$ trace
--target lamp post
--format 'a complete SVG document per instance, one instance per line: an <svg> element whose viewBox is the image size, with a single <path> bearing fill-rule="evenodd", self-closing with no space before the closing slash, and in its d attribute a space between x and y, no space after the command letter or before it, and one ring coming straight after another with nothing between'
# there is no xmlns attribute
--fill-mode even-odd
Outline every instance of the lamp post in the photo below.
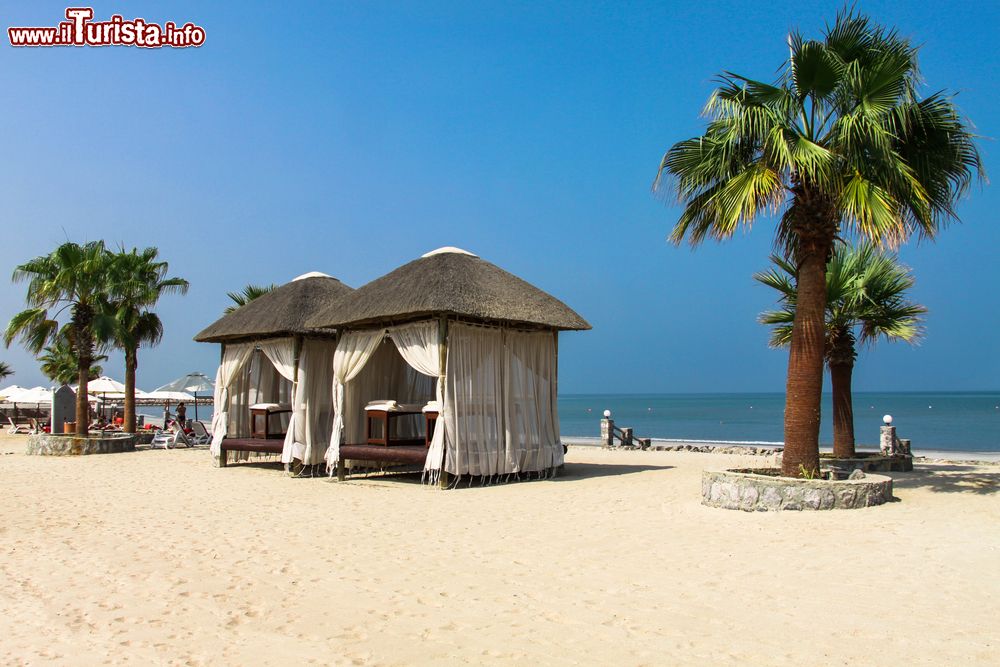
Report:
<svg viewBox="0 0 1000 667"><path fill-rule="evenodd" d="M898 449L896 435L896 428L891 425L893 420L891 415L887 414L883 416L883 425L880 429L880 451L883 456L894 456Z"/></svg>
<svg viewBox="0 0 1000 667"><path fill-rule="evenodd" d="M601 421L601 440L602 448L612 449L614 445L614 423L611 417L612 412L606 408L603 412L603 418Z"/></svg>

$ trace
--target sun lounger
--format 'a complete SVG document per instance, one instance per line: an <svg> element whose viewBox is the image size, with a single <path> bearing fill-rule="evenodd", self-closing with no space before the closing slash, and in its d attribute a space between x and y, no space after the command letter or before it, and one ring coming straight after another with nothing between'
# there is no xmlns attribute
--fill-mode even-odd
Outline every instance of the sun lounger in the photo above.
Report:
<svg viewBox="0 0 1000 667"><path fill-rule="evenodd" d="M191 421L191 426L193 433L188 435L188 437L195 445L203 445L210 444L212 437L203 422L199 421Z"/></svg>
<svg viewBox="0 0 1000 667"><path fill-rule="evenodd" d="M163 447L167 449L183 444L187 447L193 447L193 445L181 428L174 423L169 429L156 434L151 443L151 447Z"/></svg>
<svg viewBox="0 0 1000 667"><path fill-rule="evenodd" d="M11 435L18 434L32 434L32 428L30 425L22 424L16 424L9 415L7 419L9 426L6 432Z"/></svg>

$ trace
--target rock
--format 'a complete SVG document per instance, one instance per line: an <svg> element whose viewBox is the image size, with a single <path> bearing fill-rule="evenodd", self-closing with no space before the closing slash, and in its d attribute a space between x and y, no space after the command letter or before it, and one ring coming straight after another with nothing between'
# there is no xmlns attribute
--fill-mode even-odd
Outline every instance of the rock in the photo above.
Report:
<svg viewBox="0 0 1000 667"><path fill-rule="evenodd" d="M856 507L857 491L854 487L846 487L838 490L836 494L836 506L842 508L851 508Z"/></svg>
<svg viewBox="0 0 1000 667"><path fill-rule="evenodd" d="M820 490L810 489L803 493L802 498L802 506L808 509L815 510L820 509L822 503Z"/></svg>
<svg viewBox="0 0 1000 667"><path fill-rule="evenodd" d="M758 501L759 493L757 487L750 485L745 485L740 491L740 509L746 511L754 511Z"/></svg>
<svg viewBox="0 0 1000 667"><path fill-rule="evenodd" d="M853 471L852 471L848 477L848 480L855 480L864 479L866 476L863 470L857 468Z"/></svg>
<svg viewBox="0 0 1000 667"><path fill-rule="evenodd" d="M768 510L775 510L780 509L782 502L782 495L777 489L772 486L766 486L761 496L761 506Z"/></svg>

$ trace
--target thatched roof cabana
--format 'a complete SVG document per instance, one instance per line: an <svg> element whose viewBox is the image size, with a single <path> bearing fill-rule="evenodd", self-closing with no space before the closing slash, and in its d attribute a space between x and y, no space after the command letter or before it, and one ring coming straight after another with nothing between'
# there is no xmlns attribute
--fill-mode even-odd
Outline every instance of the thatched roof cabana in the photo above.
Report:
<svg viewBox="0 0 1000 667"><path fill-rule="evenodd" d="M323 309L329 309L353 290L335 278L319 273L308 273L272 290L219 319L196 336L195 341L222 343L222 355L216 379L212 450L215 457L222 454L224 440L244 443L241 452L254 451L280 453L285 464L297 459L312 464L321 461L330 439L332 392L329 374L338 334L334 329L308 327L306 322ZM284 441L250 438L260 430L251 422L251 406L265 403L277 406L288 419ZM266 416L264 431L266 436L270 417Z"/></svg>
<svg viewBox="0 0 1000 667"><path fill-rule="evenodd" d="M314 327L359 328L387 323L401 323L442 316L449 316L487 323L506 323L533 328L564 330L586 330L592 328L585 320L561 301L506 271L466 251L454 248L441 248L404 265L354 291L335 304L321 309L307 322Z"/></svg>
<svg viewBox="0 0 1000 667"><path fill-rule="evenodd" d="M231 313L227 314L197 334L194 339L199 342L227 342L298 335L334 335L334 331L307 327L307 320L322 312L334 312L334 306L340 299L353 292L352 288L335 278L319 273L309 273L294 279L255 299Z"/></svg>
<svg viewBox="0 0 1000 667"><path fill-rule="evenodd" d="M469 475L492 479L523 475L547 475L562 466L564 452L559 438L557 401L558 341L559 331L591 329L588 323L564 303L515 276L466 251L449 247L433 251L359 288L309 320L309 326L337 328L339 337L333 361L335 416L327 463L342 468L341 448L347 461L365 460L376 451L383 461L389 436L389 413L403 419L415 414L432 415L423 434L428 447L419 453L429 478ZM373 440L368 429L376 412L386 412L385 441Z"/></svg>

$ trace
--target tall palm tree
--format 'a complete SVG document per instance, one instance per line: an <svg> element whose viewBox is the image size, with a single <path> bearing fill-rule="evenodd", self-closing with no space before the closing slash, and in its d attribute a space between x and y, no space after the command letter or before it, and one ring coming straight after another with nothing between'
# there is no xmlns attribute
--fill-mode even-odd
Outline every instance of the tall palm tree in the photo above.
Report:
<svg viewBox="0 0 1000 667"><path fill-rule="evenodd" d="M234 303L234 305L228 306L224 309L224 314L229 314L253 300L276 289L276 285L272 284L267 286L263 286L248 284L243 288L241 292L228 292L227 295Z"/></svg>
<svg viewBox="0 0 1000 667"><path fill-rule="evenodd" d="M0 380L6 379L8 377L14 374L13 370L8 364L4 362L0 362Z"/></svg>
<svg viewBox="0 0 1000 667"><path fill-rule="evenodd" d="M62 385L71 384L78 380L77 358L67 331L64 326L64 334L56 338L51 345L45 347L37 358L41 363L40 368L43 374L53 382ZM108 359L106 355L99 355L92 356L88 377L88 381L103 376L103 367L97 364Z"/></svg>
<svg viewBox="0 0 1000 667"><path fill-rule="evenodd" d="M133 434L136 430L135 385L139 347L143 345L155 346L163 339L163 324L157 314L151 310L162 295L172 293L185 294L189 285L187 280L175 277L166 277L169 267L167 262L159 261L157 248L126 251L123 247L113 258L110 274L110 305L114 316L113 343L123 351L125 359L125 387L124 430Z"/></svg>
<svg viewBox="0 0 1000 667"><path fill-rule="evenodd" d="M28 282L26 301L29 308L15 315L10 321L3 336L8 347L15 338L19 338L28 350L38 355L48 343L55 342L62 331L56 318L66 310L69 314L69 330L77 360L77 379L82 388L87 384L97 342L108 338L113 324L112 318L105 309L108 292L107 276L110 263L110 255L101 240L80 245L72 242L63 243L50 254L38 257L16 267L13 276L14 282ZM77 432L85 436L89 430L89 409L86 391L78 391L76 405Z"/></svg>
<svg viewBox="0 0 1000 667"><path fill-rule="evenodd" d="M915 343L922 335L921 318L927 311L925 307L907 300L907 290L913 287L915 281L910 269L899 263L896 256L879 250L867 243L857 248L839 243L827 267L826 280L826 334L825 359L830 372L833 404L834 456L851 457L855 455L855 441L852 394L852 376L857 356L857 343L873 345L880 339ZM772 254L773 267L768 271L755 274L754 279L778 291L781 308L763 313L759 322L772 326L771 347L786 347L790 344L797 300L795 266L781 257Z"/></svg>
<svg viewBox="0 0 1000 667"><path fill-rule="evenodd" d="M820 411L824 360L825 268L841 229L878 243L896 246L915 233L932 239L945 222L956 218L955 201L983 171L974 138L947 94L936 93L921 99L917 91L917 50L908 40L850 10L839 14L820 40L808 40L795 31L788 37L789 57L775 84L770 84L725 72L705 108L709 121L704 135L674 144L663 157L653 189L660 188L665 176L672 177L684 208L670 236L674 242L700 243L707 237L726 239L767 212L780 212L775 240L796 268L798 296L791 336L786 388L783 475L810 475L818 472Z"/></svg>

